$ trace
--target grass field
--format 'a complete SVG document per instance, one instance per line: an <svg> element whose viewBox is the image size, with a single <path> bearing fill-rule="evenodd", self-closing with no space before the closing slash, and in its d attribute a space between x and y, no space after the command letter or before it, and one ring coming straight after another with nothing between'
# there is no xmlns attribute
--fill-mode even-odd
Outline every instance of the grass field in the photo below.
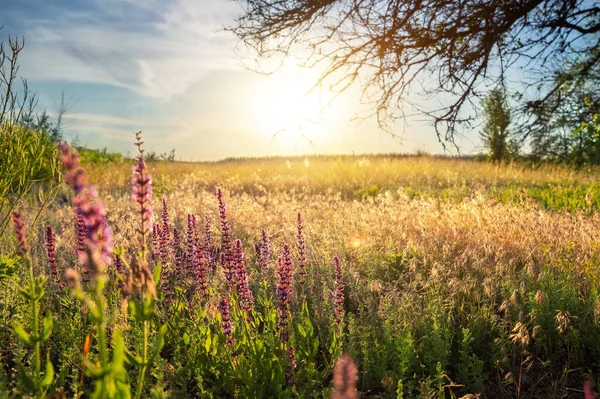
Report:
<svg viewBox="0 0 600 399"><path fill-rule="evenodd" d="M7 272L9 259L4 260L5 275L0 282L0 397L79 395L161 397L331 397L333 368L341 353L348 353L358 368L357 390L362 397L447 398L475 394L488 398L549 398L582 397L583 381L597 379L600 365L599 243L600 169L576 170L557 166L499 165L447 158L378 156L321 157L232 160L215 163L149 163L153 190L152 205L156 236L147 231L148 265L139 231L144 219L131 198L132 162L87 168L90 182L99 190L115 247L122 247L120 267L114 256L105 271L91 270L92 282L85 282L85 264L76 258L78 240L72 190L66 185L33 227L37 200L30 198L21 207L31 251L33 275L46 275L45 295L36 301L19 294L20 287L35 293L25 257L15 257L17 272ZM48 265L46 227L54 229L58 275L63 283L66 268L75 268L84 278L80 286L62 289ZM43 330L39 322L49 309L53 323L52 334L36 343L15 332L15 321L29 330ZM2 254L15 253L16 242L12 238L1 243ZM52 363L55 377L44 386L44 364ZM226 211L214 192L222 188ZM80 249L93 261L93 249ZM154 273L156 292L148 274ZM206 230L205 215L213 224Z"/></svg>

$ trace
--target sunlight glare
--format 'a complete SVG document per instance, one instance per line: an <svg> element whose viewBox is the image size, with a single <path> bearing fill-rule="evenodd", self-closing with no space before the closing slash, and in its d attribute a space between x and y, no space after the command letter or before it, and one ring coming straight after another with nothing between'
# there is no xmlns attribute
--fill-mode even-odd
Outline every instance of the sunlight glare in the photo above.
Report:
<svg viewBox="0 0 600 399"><path fill-rule="evenodd" d="M254 93L254 111L261 133L272 137L273 142L286 149L304 147L325 134L332 122L337 122L343 117L343 113L333 100L335 94L323 87L316 87L312 89L317 77L307 71L281 70L271 76L258 92Z"/></svg>

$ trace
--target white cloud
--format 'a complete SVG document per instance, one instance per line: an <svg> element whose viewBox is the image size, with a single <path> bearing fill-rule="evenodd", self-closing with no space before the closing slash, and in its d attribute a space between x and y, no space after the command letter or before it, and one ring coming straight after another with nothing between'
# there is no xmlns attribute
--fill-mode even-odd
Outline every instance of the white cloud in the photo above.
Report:
<svg viewBox="0 0 600 399"><path fill-rule="evenodd" d="M27 48L22 57L22 74L32 81L57 81L105 84L127 88L153 99L166 100L183 93L209 70L241 68L233 53L235 39L221 30L222 25L230 23L233 13L232 4L224 0L206 0L202 1L182 0L170 2L167 8L151 8L149 3L126 0L110 0L101 7L106 11L100 17L93 11L64 12L45 20L25 20ZM137 10L141 13L156 13L144 21L134 19L130 24L126 15L117 15Z"/></svg>

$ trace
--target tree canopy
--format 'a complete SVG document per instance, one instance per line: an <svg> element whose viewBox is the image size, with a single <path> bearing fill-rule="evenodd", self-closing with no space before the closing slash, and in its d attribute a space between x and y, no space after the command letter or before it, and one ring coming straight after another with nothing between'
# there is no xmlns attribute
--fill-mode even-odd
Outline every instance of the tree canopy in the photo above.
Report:
<svg viewBox="0 0 600 399"><path fill-rule="evenodd" d="M431 117L435 125L438 138L453 141L459 127L472 124L475 116L472 111L477 105L474 98L503 83L507 69L515 66L530 73L525 82L540 90L536 98L524 103L532 116L542 114L541 110L554 106L560 92L589 73L600 65L600 4L592 0L346 0L235 0L242 5L243 11L231 29L243 42L255 49L260 57L290 56L295 45L309 52L303 61L308 65L320 64L325 66L319 82L327 82L333 90L344 90L356 81L361 85L365 98L372 103L374 112L382 126L403 115L407 105ZM446 100L438 109L426 109L410 101L407 95L411 89Z"/></svg>

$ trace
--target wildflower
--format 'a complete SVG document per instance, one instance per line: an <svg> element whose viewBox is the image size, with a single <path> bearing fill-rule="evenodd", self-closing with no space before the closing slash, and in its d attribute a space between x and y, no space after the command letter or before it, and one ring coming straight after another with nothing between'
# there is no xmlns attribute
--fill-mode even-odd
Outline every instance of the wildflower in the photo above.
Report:
<svg viewBox="0 0 600 399"><path fill-rule="evenodd" d="M303 234L303 222L302 217L299 211L297 217L298 223L296 236L297 240L298 260L298 268L299 284L305 284L306 270L306 246Z"/></svg>
<svg viewBox="0 0 600 399"><path fill-rule="evenodd" d="M197 261L196 254L196 241L195 237L196 225L196 219L194 214L188 214L187 218L186 243L186 274L193 273L196 268L195 262Z"/></svg>
<svg viewBox="0 0 600 399"><path fill-rule="evenodd" d="M263 279L266 279L269 274L269 270L270 246L270 242L267 234L264 228L261 232L261 243L256 243L255 248L257 257L257 261L259 268L262 272Z"/></svg>
<svg viewBox="0 0 600 399"><path fill-rule="evenodd" d="M203 241L202 246L203 256L211 267L215 261L215 254L213 250L212 243L212 231L211 233L212 226L212 222L209 216L205 214L205 224Z"/></svg>
<svg viewBox="0 0 600 399"><path fill-rule="evenodd" d="M81 211L85 222L86 232L86 237L84 241L86 251L80 254L80 264L83 265L85 274L92 273L92 274L103 273L106 265L110 263L112 250L111 249L112 241L111 230L107 223L105 212L102 202L97 199L97 193L93 187L88 187L85 197L76 199L81 205Z"/></svg>
<svg viewBox="0 0 600 399"><path fill-rule="evenodd" d="M147 173L147 169L143 154L144 151L141 147L141 132L136 133L136 136L138 149L139 153L137 159L137 164L133 167L132 188L132 202L139 204L139 214L141 218L140 228L138 228L138 232L142 237L144 247L142 252L146 252L144 235L150 231L151 226L152 212L150 206L152 194L152 179L151 175Z"/></svg>
<svg viewBox="0 0 600 399"><path fill-rule="evenodd" d="M46 230L46 241L45 245L47 250L48 263L50 270L54 277L56 282L60 289L64 289L64 283L61 279L59 275L56 259L56 252L55 239L52 227L48 226Z"/></svg>
<svg viewBox="0 0 600 399"><path fill-rule="evenodd" d="M100 273L104 272L105 265L110 262L112 238L111 230L107 222L103 206L94 187L89 185L87 181L87 176L84 170L79 167L78 155L76 151L71 149L68 145L62 145L61 150L63 154L61 158L66 169L65 181L72 187L77 195L74 202L81 216L85 230L85 237L83 241L85 247L85 251L79 253L79 264L83 266L84 275L91 272Z"/></svg>
<svg viewBox="0 0 600 399"><path fill-rule="evenodd" d="M343 354L338 360L335 367L333 375L333 384L332 399L354 399L358 398L356 387L356 383L358 372L355 364L349 355Z"/></svg>
<svg viewBox="0 0 600 399"><path fill-rule="evenodd" d="M115 269L117 272L123 279L124 280L120 281L119 286L121 289L122 294L126 294L126 285L124 279L125 278L127 274L124 266L122 258L118 255L114 254L114 265Z"/></svg>
<svg viewBox="0 0 600 399"><path fill-rule="evenodd" d="M152 274L146 261L142 258L134 256L131 263L131 273L129 274L128 291L132 293L137 291L142 297L145 292L156 298L156 289Z"/></svg>
<svg viewBox="0 0 600 399"><path fill-rule="evenodd" d="M217 197L219 205L219 212L221 227L222 238L221 253L225 255L221 257L226 279L230 284L236 283L233 279L233 269L232 271L233 254L231 246L231 227L228 220L226 209L226 204L223 198L223 193L221 189L217 189Z"/></svg>
<svg viewBox="0 0 600 399"><path fill-rule="evenodd" d="M184 258L184 254L181 249L181 237L178 229L174 227L173 230L173 239L172 243L174 255L175 264L174 265L174 270L172 271L173 277L177 279L180 277L181 269L183 265Z"/></svg>
<svg viewBox="0 0 600 399"><path fill-rule="evenodd" d="M278 325L280 332L280 339L286 343L289 339L289 334L287 331L287 327L289 323L290 313L289 309L290 297L292 290L292 280L293 264L290 257L290 249L288 243L283 243L281 256L277 259L277 271L279 279L276 291L277 296L279 301L279 305L277 313L278 321Z"/></svg>
<svg viewBox="0 0 600 399"><path fill-rule="evenodd" d="M209 289L209 278L208 261L204 258L200 252L196 251L194 255L198 258L194 263L195 264L196 286L196 290L200 291L203 298L207 298L209 295L208 287Z"/></svg>
<svg viewBox="0 0 600 399"><path fill-rule="evenodd" d="M61 151L61 161L67 172L64 177L65 182L74 189L76 195L80 195L89 185L85 171L80 167L78 155L76 151L72 149L69 145L64 144L58 147Z"/></svg>
<svg viewBox="0 0 600 399"><path fill-rule="evenodd" d="M160 254L163 262L167 260L169 249L169 244L171 233L170 224L170 220L168 212L168 207L166 199L162 198L162 227L160 233Z"/></svg>
<svg viewBox="0 0 600 399"><path fill-rule="evenodd" d="M344 313L344 286L342 278L342 267L341 262L338 256L334 256L335 280L334 302L335 322L339 325L343 319Z"/></svg>
<svg viewBox="0 0 600 399"><path fill-rule="evenodd" d="M233 328L233 324L230 319L230 309L229 304L226 299L222 299L218 305L218 309L221 315L221 326L223 330L223 334L225 335L226 339L226 344L232 347L236 340L236 339L232 337Z"/></svg>
<svg viewBox="0 0 600 399"><path fill-rule="evenodd" d="M158 257L160 253L159 245L160 233L160 224L155 223L152 228L151 249L151 259L155 261Z"/></svg>
<svg viewBox="0 0 600 399"><path fill-rule="evenodd" d="M296 384L295 374L294 371L297 367L295 359L295 349L293 345L290 345L288 349L288 364L286 370L287 386L290 387L295 386Z"/></svg>
<svg viewBox="0 0 600 399"><path fill-rule="evenodd" d="M249 314L252 310L253 301L254 301L253 295L249 287L247 274L244 263L244 255L241 240L235 240L234 259L234 272L236 285L241 307ZM252 319L248 316L249 321Z"/></svg>
<svg viewBox="0 0 600 399"><path fill-rule="evenodd" d="M81 278L78 272L73 268L69 268L65 270L65 277L67 284L68 287L73 290L79 287L80 282Z"/></svg>
<svg viewBox="0 0 600 399"><path fill-rule="evenodd" d="M87 230L85 226L85 222L81 208L81 207L78 203L76 206L76 231L77 241L75 249L77 259L79 259L79 254L83 253L86 249L85 244L85 239L87 234Z"/></svg>
<svg viewBox="0 0 600 399"><path fill-rule="evenodd" d="M29 250L29 246L26 239L25 231L21 213L19 210L15 209L12 213L13 224L14 226L15 235L17 239L19 247L17 253L24 256L28 254Z"/></svg>

